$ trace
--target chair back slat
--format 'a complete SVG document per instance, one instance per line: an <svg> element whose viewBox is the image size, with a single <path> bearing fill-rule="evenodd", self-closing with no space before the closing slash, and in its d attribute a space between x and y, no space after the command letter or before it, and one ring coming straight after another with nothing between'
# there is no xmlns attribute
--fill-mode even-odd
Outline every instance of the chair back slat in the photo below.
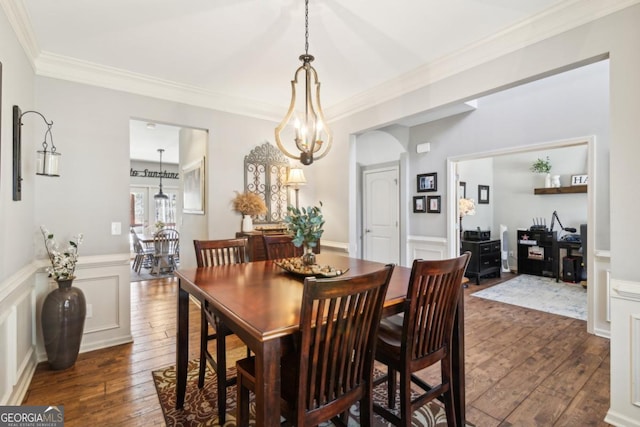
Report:
<svg viewBox="0 0 640 427"><path fill-rule="evenodd" d="M393 269L393 265L388 265L383 269L369 274L347 278L317 279L310 277L305 279L300 319L300 371L298 389L298 406L305 408L306 415L305 424L314 425L323 420L322 408L342 398L356 399L364 393L373 372L373 360L378 326L388 285Z"/></svg>
<svg viewBox="0 0 640 427"><path fill-rule="evenodd" d="M288 235L263 235L266 255L268 260L290 258L303 255L303 248L294 246L292 237Z"/></svg>
<svg viewBox="0 0 640 427"><path fill-rule="evenodd" d="M449 346L452 335L455 312L462 288L461 282L469 260L468 252L459 257L445 260L415 260L413 264L404 312L405 319L403 323L402 353L407 355L411 360L418 360Z"/></svg>
<svg viewBox="0 0 640 427"><path fill-rule="evenodd" d="M155 251L156 255L174 255L179 253L179 231L172 229L163 229L156 233L154 237L154 243Z"/></svg>
<svg viewBox="0 0 640 427"><path fill-rule="evenodd" d="M214 266L243 263L247 262L247 238L236 238L234 239L206 240L194 240L194 244L196 255L196 262L198 267Z"/></svg>

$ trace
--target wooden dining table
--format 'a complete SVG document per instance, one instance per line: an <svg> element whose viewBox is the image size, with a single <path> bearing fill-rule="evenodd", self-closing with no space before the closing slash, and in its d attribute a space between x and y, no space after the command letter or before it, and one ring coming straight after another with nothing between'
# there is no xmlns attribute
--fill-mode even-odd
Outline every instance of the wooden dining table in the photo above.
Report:
<svg viewBox="0 0 640 427"><path fill-rule="evenodd" d="M285 271L270 261L258 261L242 264L184 269L174 272L180 281L177 301L176 382L176 408L181 409L184 404L187 382L189 330L189 305L190 295L211 305L225 324L254 352L256 360L255 416L257 425L268 427L280 425L280 372L281 338L295 333L298 328L304 278ZM454 395L455 415L458 425L464 425L465 411L463 298L461 293L457 311L452 347L453 367L454 371L452 389ZM402 311L410 276L410 268L396 266L389 285L384 306L383 316L391 315ZM317 264L334 266L338 270L348 270L344 276L365 274L382 268L384 264L327 253L317 255Z"/></svg>

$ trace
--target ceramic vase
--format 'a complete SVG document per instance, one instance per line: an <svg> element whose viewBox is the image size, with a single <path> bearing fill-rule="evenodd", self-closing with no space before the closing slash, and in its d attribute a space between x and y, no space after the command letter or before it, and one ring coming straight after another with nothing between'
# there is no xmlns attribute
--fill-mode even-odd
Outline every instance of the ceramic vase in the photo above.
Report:
<svg viewBox="0 0 640 427"><path fill-rule="evenodd" d="M305 244L304 248L304 252L302 258L303 263L306 265L315 265L316 263L316 257L314 251L313 253L313 248Z"/></svg>
<svg viewBox="0 0 640 427"><path fill-rule="evenodd" d="M83 292L78 288L72 286L73 279L57 280L58 287L50 292L45 298L42 309L41 322L45 347L49 364L52 370L67 369L75 364L79 351L82 338L86 313L86 302Z"/></svg>
<svg viewBox="0 0 640 427"><path fill-rule="evenodd" d="M557 188L561 187L560 179L560 175L554 175L552 178L552 187Z"/></svg>
<svg viewBox="0 0 640 427"><path fill-rule="evenodd" d="M242 224L242 231L245 232L249 232L254 230L253 226L252 217L249 215L243 215Z"/></svg>
<svg viewBox="0 0 640 427"><path fill-rule="evenodd" d="M551 188L552 186L551 176L550 173L547 173L545 176L545 188Z"/></svg>

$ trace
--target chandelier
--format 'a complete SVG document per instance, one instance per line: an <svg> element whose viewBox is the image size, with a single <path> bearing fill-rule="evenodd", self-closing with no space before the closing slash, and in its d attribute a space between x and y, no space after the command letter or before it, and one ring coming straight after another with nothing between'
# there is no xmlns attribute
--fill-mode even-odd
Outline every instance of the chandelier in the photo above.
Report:
<svg viewBox="0 0 640 427"><path fill-rule="evenodd" d="M316 71L310 64L315 58L308 53L309 42L308 17L308 0L305 0L305 53L298 58L303 62L301 66L297 69L291 82L292 92L290 106L283 120L275 129L275 137L278 147L286 156L298 160L304 165L310 165L315 160L321 159L329 152L332 142L332 133L326 124L320 101L320 84ZM303 73L305 86L304 97L297 98L296 88L300 73ZM285 147L283 140L290 146L291 150ZM292 148L293 142L298 152Z"/></svg>
<svg viewBox="0 0 640 427"><path fill-rule="evenodd" d="M166 150L162 149L158 149L160 157L159 185L159 192L154 195L154 199L156 206L156 221L159 221L165 223L167 222L169 207L170 203L168 195L163 192L162 181L163 173L164 175L162 164L162 153Z"/></svg>

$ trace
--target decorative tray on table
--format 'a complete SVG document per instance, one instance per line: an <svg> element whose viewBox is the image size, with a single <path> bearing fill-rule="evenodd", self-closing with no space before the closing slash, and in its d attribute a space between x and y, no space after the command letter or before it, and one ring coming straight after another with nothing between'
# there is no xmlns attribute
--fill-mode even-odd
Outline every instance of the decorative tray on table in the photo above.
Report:
<svg viewBox="0 0 640 427"><path fill-rule="evenodd" d="M348 268L344 270L337 269L328 265L321 265L317 264L311 265L305 265L302 261L300 257L292 257L294 258L289 258L274 260L274 264L288 272L305 277L309 276L324 277L334 277L339 276L347 272Z"/></svg>

